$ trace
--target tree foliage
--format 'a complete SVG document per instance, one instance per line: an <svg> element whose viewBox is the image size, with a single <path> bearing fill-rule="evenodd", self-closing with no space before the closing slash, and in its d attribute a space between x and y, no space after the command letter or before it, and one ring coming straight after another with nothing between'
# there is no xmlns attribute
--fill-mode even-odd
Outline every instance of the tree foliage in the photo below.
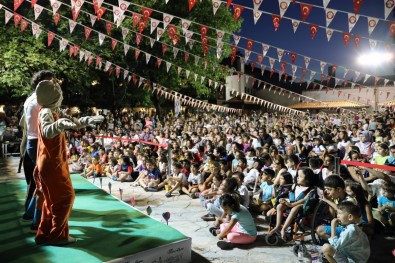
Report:
<svg viewBox="0 0 395 263"><path fill-rule="evenodd" d="M33 36L30 25L22 32L13 26L12 20L6 25L0 27L0 44L2 56L0 56L0 96L23 97L31 92L29 81L34 72L43 69L49 69L55 72L58 77L63 80L62 87L65 93L65 103L112 108L126 106L149 106L154 102L159 105L163 102L163 98L151 98L157 95L151 92L123 79L122 74L117 78L114 73L114 67L111 75L103 71L104 65L99 69L95 68L95 58L89 67L85 60L79 62L79 56L70 58L68 50L59 53L59 36L67 39L74 45L78 45L82 49L87 50L116 65L146 79L168 88L197 98L206 99L213 93L213 87L208 87L207 78L220 82L224 82L225 74L219 65L222 59L230 54L230 48L225 45L223 49L223 57L217 58L215 50L216 44L216 29L232 32L239 30L242 21L234 21L232 14L223 5L214 17L212 13L212 0L204 0L197 3L192 11L188 12L188 1L169 1L167 5L164 1L146 0L133 1L126 12L127 16L119 28L114 26L109 37L106 32L106 21L113 21L112 7L106 3L118 6L118 1L105 1L102 6L108 9L100 20L98 20L92 28L89 14L94 14L92 1L85 1L77 20L78 24L71 35L66 17L71 19L70 1L61 0L62 4L59 10L61 17L59 24L55 26L51 7L49 1L45 0L38 3L45 8L38 19L34 21L34 13L30 6L30 2L25 1L17 12L28 19L37 23L42 27L43 31L38 39ZM151 48L149 37L156 38L156 32L150 35L150 23L148 19L143 34L142 42L137 46L136 39L136 33L139 27L133 27L131 17L132 11L141 14L140 6L144 6L176 16L171 23L178 27L179 42L175 45L169 37L167 30L160 40ZM185 41L181 29L181 21L180 17L197 23L192 23L189 30L195 32L193 38L195 42L192 49ZM208 54L204 57L201 43L199 23L209 26L208 34L210 49ZM146 52L174 64L168 73L164 62L158 70L154 57L146 65L146 58L141 54ZM47 45L47 34L48 30L58 35L49 48ZM190 70L191 74L188 79L184 72L179 76L177 71L177 67ZM99 46L97 31L107 35L103 44ZM88 40L85 39L84 29L82 25L93 29ZM153 11L150 17L163 21L163 14ZM123 40L121 28L128 28L130 32L127 38ZM6 0L3 5L13 11L13 0ZM123 44L130 45L131 49L125 57ZM111 38L118 40L116 48L112 51ZM137 61L133 47L142 51ZM166 54L162 53L162 43L169 45ZM184 50L191 54L187 63L184 59ZM181 50L175 59L173 53L173 47ZM4 21L4 12L0 12L0 21ZM195 63L194 55L200 56L199 62ZM224 38L225 43L229 40L230 35L226 34ZM200 76L206 76L206 81L201 82ZM200 78L194 79L194 74L198 74Z"/></svg>

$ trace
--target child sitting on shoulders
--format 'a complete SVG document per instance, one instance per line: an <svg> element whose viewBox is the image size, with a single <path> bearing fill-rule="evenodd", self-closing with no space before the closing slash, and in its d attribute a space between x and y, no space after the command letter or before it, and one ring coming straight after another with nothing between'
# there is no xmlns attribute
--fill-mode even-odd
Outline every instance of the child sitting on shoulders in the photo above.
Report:
<svg viewBox="0 0 395 263"><path fill-rule="evenodd" d="M333 219L331 223L331 235L329 239L329 244L324 244L322 251L325 257L330 263L343 262L354 262L363 263L368 261L370 254L370 247L367 235L357 226L361 219L361 211L359 207L351 202L346 201L337 205L337 218ZM337 233L336 229L340 224L342 227L342 232Z"/></svg>
<svg viewBox="0 0 395 263"><path fill-rule="evenodd" d="M221 207L225 213L223 217L216 219L215 226L221 228L212 234L217 235L219 240L216 245L222 249L231 249L236 244L250 244L256 241L257 235L257 231L255 223L253 218L248 209L241 205L240 204L238 195L224 194L219 199ZM225 220L230 217L229 221Z"/></svg>

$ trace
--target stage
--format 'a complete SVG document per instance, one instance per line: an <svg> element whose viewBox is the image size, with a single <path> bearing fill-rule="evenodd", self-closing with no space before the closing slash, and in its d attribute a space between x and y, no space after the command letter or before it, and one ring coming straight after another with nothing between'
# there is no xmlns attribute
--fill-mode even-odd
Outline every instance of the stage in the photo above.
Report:
<svg viewBox="0 0 395 263"><path fill-rule="evenodd" d="M23 210L24 195L26 191L26 184L24 180L14 180L0 183L0 262L123 262L191 262L191 238L184 235L177 230L144 214L125 203L120 201L78 175L73 174L72 179L76 197L69 222L70 230L70 235L78 239L77 243L65 247L39 246L34 243L34 234L30 233L30 222L23 222L21 218Z"/></svg>

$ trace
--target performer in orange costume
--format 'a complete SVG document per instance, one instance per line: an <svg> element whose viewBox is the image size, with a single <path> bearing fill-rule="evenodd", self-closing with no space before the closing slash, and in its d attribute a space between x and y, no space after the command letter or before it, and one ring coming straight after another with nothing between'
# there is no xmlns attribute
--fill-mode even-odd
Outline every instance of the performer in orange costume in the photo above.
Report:
<svg viewBox="0 0 395 263"><path fill-rule="evenodd" d="M39 113L37 164L34 174L38 181L37 188L44 194L44 202L42 208L42 216L35 240L37 244L64 245L76 242L76 238L70 237L69 232L68 221L75 196L70 176L66 153L66 139L64 129L79 128L94 124L103 120L103 116L86 117L75 119L59 118L60 114L59 108L63 99L62 92L60 86L51 80L44 80L39 83L36 88L37 102L42 107Z"/></svg>

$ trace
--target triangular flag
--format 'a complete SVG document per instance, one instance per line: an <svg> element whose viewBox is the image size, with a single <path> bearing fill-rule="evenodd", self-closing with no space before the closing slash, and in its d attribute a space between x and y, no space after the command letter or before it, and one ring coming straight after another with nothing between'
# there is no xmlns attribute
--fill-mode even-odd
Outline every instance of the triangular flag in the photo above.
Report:
<svg viewBox="0 0 395 263"><path fill-rule="evenodd" d="M70 19L69 20L69 24L70 34L72 34L72 33L75 28L77 24L78 23Z"/></svg>
<svg viewBox="0 0 395 263"><path fill-rule="evenodd" d="M279 62L281 62L282 57L284 53L284 50L279 48L277 48L277 53Z"/></svg>
<svg viewBox="0 0 395 263"><path fill-rule="evenodd" d="M147 65L151 57L151 54L147 53L145 53L146 59L146 63Z"/></svg>
<svg viewBox="0 0 395 263"><path fill-rule="evenodd" d="M150 34L154 33L153 32L159 24L160 22L160 20L155 19L151 18L150 21Z"/></svg>
<svg viewBox="0 0 395 263"><path fill-rule="evenodd" d="M377 44L377 40L369 39L369 45L372 50L374 50L376 48Z"/></svg>
<svg viewBox="0 0 395 263"><path fill-rule="evenodd" d="M182 28L184 35L185 33L185 31L188 30L191 23L191 21L186 19L181 19L182 23Z"/></svg>
<svg viewBox="0 0 395 263"><path fill-rule="evenodd" d="M231 4L233 1L234 0L227 0L227 2L226 7L229 8Z"/></svg>
<svg viewBox="0 0 395 263"><path fill-rule="evenodd" d="M378 18L373 17L369 17L367 18L368 22L368 29L369 35L371 34L377 25L377 24L379 20Z"/></svg>
<svg viewBox="0 0 395 263"><path fill-rule="evenodd" d="M191 11L196 3L197 0L188 0L188 7L189 11Z"/></svg>
<svg viewBox="0 0 395 263"><path fill-rule="evenodd" d="M99 45L101 46L103 42L106 37L107 36L101 33L99 33L98 37L99 35Z"/></svg>
<svg viewBox="0 0 395 263"><path fill-rule="evenodd" d="M390 21L389 24L390 37L393 38L395 35L395 21Z"/></svg>
<svg viewBox="0 0 395 263"><path fill-rule="evenodd" d="M330 24L333 20L337 12L337 10L331 9L327 8L329 9L324 10L326 11L326 27L329 27Z"/></svg>
<svg viewBox="0 0 395 263"><path fill-rule="evenodd" d="M213 8L213 14L215 15L220 6L222 2L222 1L217 0L213 0L212 2Z"/></svg>
<svg viewBox="0 0 395 263"><path fill-rule="evenodd" d="M146 7L142 7L142 13L144 22L148 21L147 20L150 16L153 10Z"/></svg>
<svg viewBox="0 0 395 263"><path fill-rule="evenodd" d="M281 17L278 15L272 14L272 19L275 31L277 31L278 28L281 22Z"/></svg>
<svg viewBox="0 0 395 263"><path fill-rule="evenodd" d="M130 46L124 43L124 55L126 56L130 48Z"/></svg>
<svg viewBox="0 0 395 263"><path fill-rule="evenodd" d="M62 3L62 2L56 0L52 0L51 2L52 10L53 10L53 14L57 13Z"/></svg>
<svg viewBox="0 0 395 263"><path fill-rule="evenodd" d="M14 14L9 11L6 9L4 10L5 14L5 24L9 23L7 22L10 21L11 18Z"/></svg>
<svg viewBox="0 0 395 263"><path fill-rule="evenodd" d="M71 5L73 10L74 8L77 13L79 12L81 8L84 3L85 0L71 0Z"/></svg>
<svg viewBox="0 0 395 263"><path fill-rule="evenodd" d="M49 31L48 32L48 38L47 45L50 46L52 42L55 37L55 34L53 32Z"/></svg>
<svg viewBox="0 0 395 263"><path fill-rule="evenodd" d="M107 8L101 7L97 10L96 15L97 13L97 19L100 20L104 13L105 13L106 9Z"/></svg>
<svg viewBox="0 0 395 263"><path fill-rule="evenodd" d="M131 3L123 0L118 0L118 4L120 11L120 17L121 15L122 17L129 6L130 4Z"/></svg>
<svg viewBox="0 0 395 263"><path fill-rule="evenodd" d="M79 15L80 11L76 11L75 9L72 9L72 18L75 22L76 21Z"/></svg>
<svg viewBox="0 0 395 263"><path fill-rule="evenodd" d="M384 18L385 19L387 19L389 15L394 8L395 4L394 0L384 0L385 13Z"/></svg>
<svg viewBox="0 0 395 263"><path fill-rule="evenodd" d="M238 35L233 34L233 38L236 46L238 45L240 38L240 36L236 36Z"/></svg>
<svg viewBox="0 0 395 263"><path fill-rule="evenodd" d="M257 11L262 3L264 1L262 0L253 0L254 6L254 11Z"/></svg>
<svg viewBox="0 0 395 263"><path fill-rule="evenodd" d="M69 42L67 39L62 38L59 44L60 46L60 50L61 52L64 51L67 46ZM33 27L33 22L32 25Z"/></svg>
<svg viewBox="0 0 395 263"><path fill-rule="evenodd" d="M292 19L292 24L294 32L295 33L296 33L296 29L297 30L299 25L299 21L295 20Z"/></svg>
<svg viewBox="0 0 395 263"><path fill-rule="evenodd" d="M304 60L306 69L307 69L311 60L311 58L310 57L306 57L305 55Z"/></svg>
<svg viewBox="0 0 395 263"><path fill-rule="evenodd" d="M343 35L344 46L347 47L348 45L348 43L350 39L350 34L345 32L344 31L342 35Z"/></svg>
<svg viewBox="0 0 395 263"><path fill-rule="evenodd" d="M348 13L348 18L349 32L351 32L351 31L357 22L359 18L359 15L351 14L353 13Z"/></svg>
<svg viewBox="0 0 395 263"><path fill-rule="evenodd" d="M233 5L234 13L234 19L236 22L239 18L241 14L244 9L244 7L242 6L237 5Z"/></svg>
<svg viewBox="0 0 395 263"><path fill-rule="evenodd" d="M194 33L193 31L186 30L185 37L185 41L187 45L188 43L191 39Z"/></svg>
<svg viewBox="0 0 395 263"><path fill-rule="evenodd" d="M326 33L328 41L329 42L333 34L333 30L328 28L326 29Z"/></svg>
<svg viewBox="0 0 395 263"><path fill-rule="evenodd" d="M354 35L355 48L356 46L358 49L360 41L360 37L356 35Z"/></svg>
<svg viewBox="0 0 395 263"><path fill-rule="evenodd" d="M291 0L279 0L280 18L281 16L282 18L284 14L288 8L290 4ZM254 0L254 4L255 4L255 0Z"/></svg>
<svg viewBox="0 0 395 263"><path fill-rule="evenodd" d="M167 14L163 13L163 17L164 29L168 28L167 27L170 23L174 17L174 16Z"/></svg>
<svg viewBox="0 0 395 263"><path fill-rule="evenodd" d="M366 74L363 82L364 84L367 80L368 79L372 76L368 74Z"/></svg>
<svg viewBox="0 0 395 263"><path fill-rule="evenodd" d="M179 49L175 47L173 47L173 54L174 60L176 58L179 51Z"/></svg>
<svg viewBox="0 0 395 263"><path fill-rule="evenodd" d="M111 42L112 50L114 50L117 44L118 43L116 39L111 39Z"/></svg>
<svg viewBox="0 0 395 263"><path fill-rule="evenodd" d="M135 59L137 62L140 55L141 51L137 49L135 49Z"/></svg>
<svg viewBox="0 0 395 263"><path fill-rule="evenodd" d="M37 4L34 6L35 21L36 19L37 21L37 19L40 15L43 9L43 7Z"/></svg>
<svg viewBox="0 0 395 263"><path fill-rule="evenodd" d="M115 6L113 6L113 20L115 24L120 18L122 15L121 16L121 11L119 7Z"/></svg>
<svg viewBox="0 0 395 263"><path fill-rule="evenodd" d="M327 63L322 61L320 61L320 66L322 74L324 71L324 69Z"/></svg>
<svg viewBox="0 0 395 263"><path fill-rule="evenodd" d="M90 13L90 18L91 24L93 27L95 23L97 18L95 15L91 14Z"/></svg>
<svg viewBox="0 0 395 263"><path fill-rule="evenodd" d="M254 21L254 25L256 25L257 21L258 21L262 14L262 12L258 10L254 11L253 10Z"/></svg>
<svg viewBox="0 0 395 263"><path fill-rule="evenodd" d="M360 8L364 1L365 0L353 0L354 8L354 13L357 14L358 14Z"/></svg>
<svg viewBox="0 0 395 263"><path fill-rule="evenodd" d="M32 23L32 32L35 37L38 38L42 31L39 25L33 22Z"/></svg>
<svg viewBox="0 0 395 263"><path fill-rule="evenodd" d="M21 32L23 32L26 28L28 24L28 22L26 20L22 19L21 22ZM1 9L1 5L0 7Z"/></svg>
<svg viewBox="0 0 395 263"><path fill-rule="evenodd" d="M265 44L262 43L263 56L265 57L270 47L269 45Z"/></svg>
<svg viewBox="0 0 395 263"><path fill-rule="evenodd" d="M356 71L355 72L355 83L357 81L360 75L360 72Z"/></svg>
<svg viewBox="0 0 395 263"><path fill-rule="evenodd" d="M129 33L129 30L126 28L122 27L122 33L123 39L124 41Z"/></svg>
<svg viewBox="0 0 395 263"><path fill-rule="evenodd" d="M347 68L344 69L344 74L343 78L346 78L346 76L349 71L349 69Z"/></svg>
<svg viewBox="0 0 395 263"><path fill-rule="evenodd" d="M302 21L305 21L306 19L309 15L313 7L312 5L308 4L300 3L301 12L302 16Z"/></svg>
<svg viewBox="0 0 395 263"><path fill-rule="evenodd" d="M171 63L166 61L166 69L168 73L169 71L169 70L172 64Z"/></svg>
<svg viewBox="0 0 395 263"><path fill-rule="evenodd" d="M330 0L323 0L323 7L326 8L327 8L328 4L329 4Z"/></svg>
<svg viewBox="0 0 395 263"><path fill-rule="evenodd" d="M155 43L155 39L151 38L150 39L150 45L152 49L153 47L153 46Z"/></svg>
<svg viewBox="0 0 395 263"><path fill-rule="evenodd" d="M164 30L162 28L158 27L157 28L157 35L156 40L159 41L162 36L164 32Z"/></svg>
<svg viewBox="0 0 395 263"><path fill-rule="evenodd" d="M310 24L309 27L310 27L310 31L312 39L314 39L318 30L318 26L313 24Z"/></svg>
<svg viewBox="0 0 395 263"><path fill-rule="evenodd" d="M22 19L22 16L19 14L14 12L14 23L15 27L19 24Z"/></svg>
<svg viewBox="0 0 395 263"><path fill-rule="evenodd" d="M24 1L25 0L14 0L14 11L16 11Z"/></svg>
<svg viewBox="0 0 395 263"><path fill-rule="evenodd" d="M86 40L88 40L89 37L92 30L91 28L87 27L84 26L84 31Z"/></svg>

